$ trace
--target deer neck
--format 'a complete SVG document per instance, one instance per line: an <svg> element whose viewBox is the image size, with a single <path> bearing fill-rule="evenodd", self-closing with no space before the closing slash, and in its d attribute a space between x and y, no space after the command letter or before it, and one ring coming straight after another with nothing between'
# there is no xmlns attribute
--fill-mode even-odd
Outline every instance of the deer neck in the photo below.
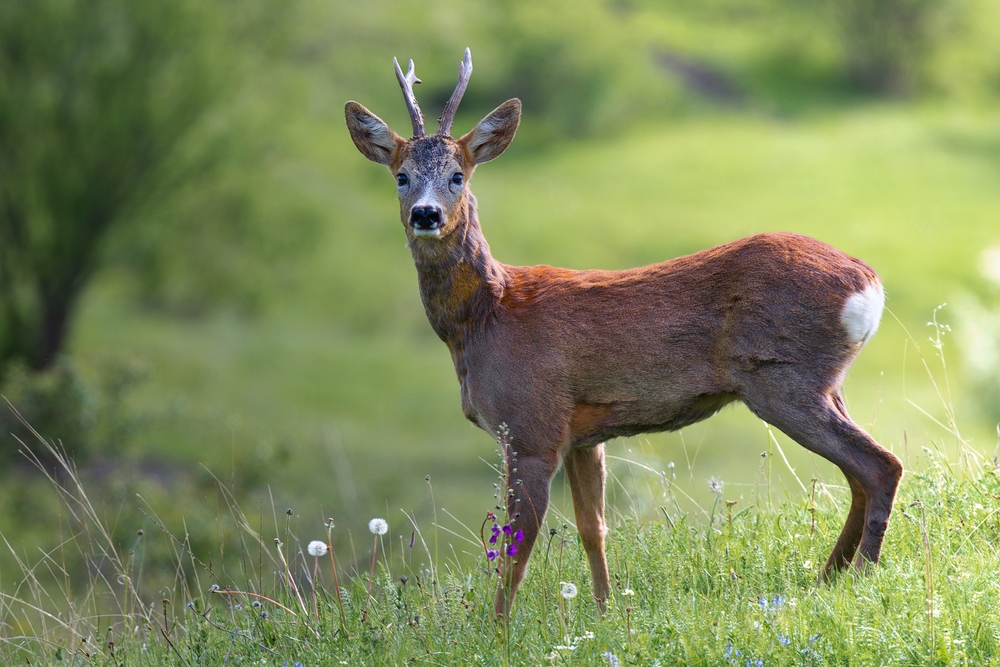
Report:
<svg viewBox="0 0 1000 667"><path fill-rule="evenodd" d="M459 210L460 219L457 228L445 238L428 243L421 239L412 239L409 244L417 270L420 293L430 324L441 339L446 342L455 356L464 348L464 340L470 329L490 319L502 296L507 278L503 265L494 260L479 224L474 196L469 192Z"/></svg>

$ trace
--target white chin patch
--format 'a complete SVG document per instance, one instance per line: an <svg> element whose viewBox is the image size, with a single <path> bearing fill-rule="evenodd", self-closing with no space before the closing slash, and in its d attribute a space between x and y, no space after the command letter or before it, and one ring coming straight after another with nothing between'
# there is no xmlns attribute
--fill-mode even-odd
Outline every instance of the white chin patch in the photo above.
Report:
<svg viewBox="0 0 1000 667"><path fill-rule="evenodd" d="M851 295L845 302L841 316L841 322L847 333L849 340L854 344L864 344L877 331L884 306L884 292L881 284L877 282L870 285L864 290Z"/></svg>
<svg viewBox="0 0 1000 667"><path fill-rule="evenodd" d="M415 237L434 238L441 236L441 228L427 229L423 229L411 228L413 233Z"/></svg>

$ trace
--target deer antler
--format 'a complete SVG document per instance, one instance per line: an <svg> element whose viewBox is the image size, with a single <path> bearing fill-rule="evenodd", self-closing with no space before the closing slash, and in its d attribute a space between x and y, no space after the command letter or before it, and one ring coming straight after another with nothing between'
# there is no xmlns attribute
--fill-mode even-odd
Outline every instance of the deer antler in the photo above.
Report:
<svg viewBox="0 0 1000 667"><path fill-rule="evenodd" d="M468 47L465 51L464 58L459 67L459 76L457 85L452 95L446 104L442 113L438 120L439 126L438 135L450 136L451 127L454 121L455 114L470 80L472 69L471 51Z"/></svg>
<svg viewBox="0 0 1000 667"><path fill-rule="evenodd" d="M412 58L409 62L408 70L405 76L404 76L395 56L393 59L396 75L402 90L410 116L413 129L413 137L417 138L425 136L423 117L413 92L413 83L422 83L416 76L414 70L414 64Z"/></svg>

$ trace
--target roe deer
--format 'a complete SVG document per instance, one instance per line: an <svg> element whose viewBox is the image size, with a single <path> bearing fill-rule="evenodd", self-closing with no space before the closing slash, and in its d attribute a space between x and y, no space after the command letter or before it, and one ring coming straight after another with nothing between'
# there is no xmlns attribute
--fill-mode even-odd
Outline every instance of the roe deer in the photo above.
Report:
<svg viewBox="0 0 1000 667"><path fill-rule="evenodd" d="M494 260L479 224L476 201L467 184L477 165L497 158L511 142L519 123L521 104L516 98L503 103L457 141L450 136L454 115L472 71L471 54L466 50L457 86L440 119L438 133L427 137L412 87L417 82L411 61L406 76L393 59L413 125L413 137L406 141L358 102L346 103L346 121L355 145L366 158L387 166L397 182L401 218L417 271L420 294L431 326L449 348L461 387L462 410L467 418L494 436L505 424L516 449L516 478L507 506L525 535L516 557L501 557L504 576L496 595L495 613L508 614L547 508L551 478L562 461L571 487L577 525L592 571L594 597L602 610L609 593L609 576L604 549L605 441L613 437L676 429L699 422L735 399L809 450L839 466L853 495L846 523L824 568L824 576L852 565L860 570L878 561L895 494L903 470L900 461L849 419L840 391L848 367L878 327L885 299L878 275L864 263L818 241L791 233L761 234L651 266L619 271L509 266Z"/></svg>

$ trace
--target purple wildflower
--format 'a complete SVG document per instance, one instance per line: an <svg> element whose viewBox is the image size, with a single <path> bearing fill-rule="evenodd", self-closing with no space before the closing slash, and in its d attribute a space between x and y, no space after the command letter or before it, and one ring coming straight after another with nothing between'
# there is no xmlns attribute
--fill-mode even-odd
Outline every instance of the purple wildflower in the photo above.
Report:
<svg viewBox="0 0 1000 667"><path fill-rule="evenodd" d="M515 544L510 544L506 547L505 552L508 556L512 556L516 554L518 550Z"/></svg>
<svg viewBox="0 0 1000 667"><path fill-rule="evenodd" d="M499 555L499 551L497 549L489 548L486 553L488 560L492 561L496 559Z"/></svg>
<svg viewBox="0 0 1000 667"><path fill-rule="evenodd" d="M515 541L518 542L522 542L524 539L524 534L523 530L519 529L518 529L514 535Z"/></svg>
<svg viewBox="0 0 1000 667"><path fill-rule="evenodd" d="M513 528L510 523L503 525L502 530L504 534L509 535L513 534Z"/></svg>

